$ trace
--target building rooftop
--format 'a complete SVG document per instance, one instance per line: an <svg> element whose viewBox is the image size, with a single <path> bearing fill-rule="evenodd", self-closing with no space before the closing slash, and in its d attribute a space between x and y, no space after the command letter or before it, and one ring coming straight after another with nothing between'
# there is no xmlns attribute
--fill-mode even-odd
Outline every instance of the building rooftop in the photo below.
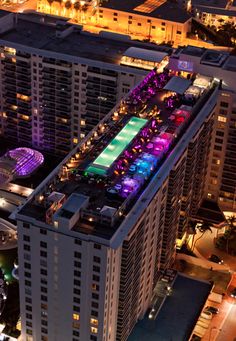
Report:
<svg viewBox="0 0 236 341"><path fill-rule="evenodd" d="M153 69L137 87L132 90L76 148L68 156L39 187L25 206L21 208L19 214L52 227L56 225L60 226L60 209L64 212L62 225L64 229L88 235L93 235L108 240L112 238L124 220L129 216L133 206L138 202L140 214L141 205L152 199L146 193L147 188L153 190L158 184L158 173L162 169L166 177L170 170L172 159L177 157L187 142L181 143L181 148L177 148L179 142L184 134L191 134L183 141L188 141L193 130L197 129L199 122L193 126L190 124L195 121L200 110L214 90L213 82L198 75L196 79L188 81L189 88L181 95L174 91L164 90L165 86L173 83L171 75L167 70L159 74ZM65 208L70 206L73 202L73 212ZM63 195L52 196L52 192L62 193ZM75 196L79 196L80 200L75 200ZM190 91L192 86L195 90ZM66 224L64 218L68 219Z"/></svg>
<svg viewBox="0 0 236 341"><path fill-rule="evenodd" d="M228 16L235 17L236 15L236 10L231 10L223 8L213 7L197 6L198 10L202 11L200 12L208 13L216 15L220 15L230 17Z"/></svg>
<svg viewBox="0 0 236 341"><path fill-rule="evenodd" d="M185 10L181 9L178 5L173 2L169 1L155 1L145 0L147 1L141 0L135 0L125 1L121 2L120 0L110 0L107 2L103 2L101 6L102 7L120 11L137 14L150 17L181 23L184 23L190 19L191 17Z"/></svg>
<svg viewBox="0 0 236 341"><path fill-rule="evenodd" d="M219 8L223 9L226 8L227 4L228 4L228 0L192 0L192 6L195 7L199 8L200 6L203 7L208 8L206 7L213 8Z"/></svg>
<svg viewBox="0 0 236 341"><path fill-rule="evenodd" d="M190 336L207 298L211 290L212 285L209 282L197 280L184 275L178 274L173 286L173 291L170 296L167 297L156 319L151 321L146 315L143 320L142 320L137 323L127 341L138 341L142 340L155 341L188 341Z"/></svg>
<svg viewBox="0 0 236 341"><path fill-rule="evenodd" d="M137 47L142 48L144 44L140 42L130 40L129 36L123 36L110 33L108 38L102 31L100 34L94 34L82 31L81 26L70 24L62 20L58 21L55 17L50 17L46 15L28 14L18 14L17 24L10 29L0 34L0 44L15 46L23 45L31 50L33 48L55 53L64 54L80 58L85 58L115 64L120 64L120 61L124 53L131 47ZM158 51L169 50L152 44L145 44L145 51L151 50Z"/></svg>

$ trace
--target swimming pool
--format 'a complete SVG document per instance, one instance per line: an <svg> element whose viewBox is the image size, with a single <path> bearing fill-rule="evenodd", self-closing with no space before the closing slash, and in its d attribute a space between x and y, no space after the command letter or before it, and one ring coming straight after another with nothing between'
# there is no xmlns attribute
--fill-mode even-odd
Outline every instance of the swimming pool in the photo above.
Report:
<svg viewBox="0 0 236 341"><path fill-rule="evenodd" d="M125 149L128 145L138 133L148 120L136 117L132 117L129 121L116 136L94 161L86 170L88 172L97 174L101 175L106 173L106 171L118 157Z"/></svg>

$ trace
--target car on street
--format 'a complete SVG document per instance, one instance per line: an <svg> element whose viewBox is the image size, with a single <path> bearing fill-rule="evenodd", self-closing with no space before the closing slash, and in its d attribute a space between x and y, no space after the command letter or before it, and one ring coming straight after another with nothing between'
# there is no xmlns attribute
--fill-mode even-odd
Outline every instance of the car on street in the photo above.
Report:
<svg viewBox="0 0 236 341"><path fill-rule="evenodd" d="M231 291L230 295L231 297L236 298L236 287Z"/></svg>
<svg viewBox="0 0 236 341"><path fill-rule="evenodd" d="M223 264L223 260L216 255L212 254L208 259L209 261L220 264Z"/></svg>
<svg viewBox="0 0 236 341"><path fill-rule="evenodd" d="M203 310L206 311L211 312L213 314L218 314L219 313L219 309L212 306L208 306Z"/></svg>

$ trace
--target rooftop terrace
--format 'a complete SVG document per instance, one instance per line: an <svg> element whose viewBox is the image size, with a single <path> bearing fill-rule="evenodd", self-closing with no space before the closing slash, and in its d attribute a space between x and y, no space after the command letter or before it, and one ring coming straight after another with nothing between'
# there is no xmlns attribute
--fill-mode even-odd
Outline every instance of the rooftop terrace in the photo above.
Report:
<svg viewBox="0 0 236 341"><path fill-rule="evenodd" d="M213 84L211 80L198 75L189 82L185 80L187 85L185 92L178 93L175 82L184 82L182 78L175 77L173 83L173 77L166 71L159 74L154 70L148 74L144 80L101 121L99 125L73 150L63 162L38 188L31 199L20 211L20 214L30 217L42 223L104 238L110 239L133 206L137 202L152 180L163 166L175 149L180 139L213 91ZM73 203L73 210L68 210L68 201ZM58 215L58 209L62 214Z"/></svg>

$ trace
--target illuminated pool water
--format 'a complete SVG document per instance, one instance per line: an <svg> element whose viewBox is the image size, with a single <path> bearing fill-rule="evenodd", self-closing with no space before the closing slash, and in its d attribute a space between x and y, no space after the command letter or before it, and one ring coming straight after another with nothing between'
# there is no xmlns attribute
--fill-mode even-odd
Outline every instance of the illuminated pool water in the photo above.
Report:
<svg viewBox="0 0 236 341"><path fill-rule="evenodd" d="M87 169L86 171L92 173L101 174L105 174L106 171L124 150L141 129L145 125L148 120L136 117L132 117L119 133L102 152L95 160Z"/></svg>

